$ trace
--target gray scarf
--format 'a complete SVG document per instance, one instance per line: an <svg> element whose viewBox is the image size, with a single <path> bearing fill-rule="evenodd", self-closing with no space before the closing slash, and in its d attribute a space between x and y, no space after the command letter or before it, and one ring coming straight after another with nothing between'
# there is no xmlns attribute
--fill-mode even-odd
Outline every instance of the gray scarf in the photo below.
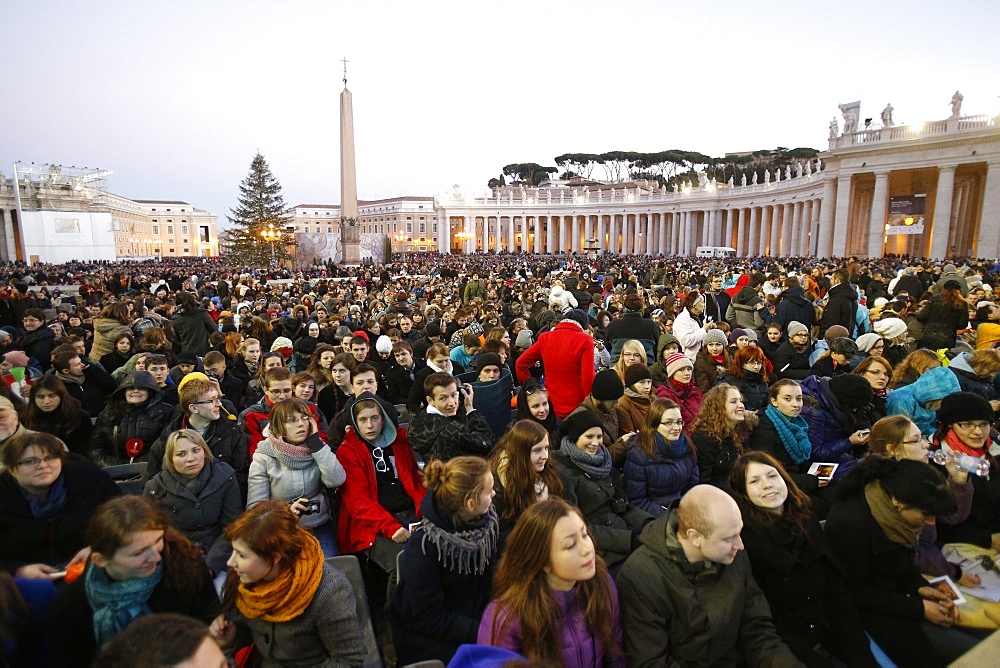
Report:
<svg viewBox="0 0 1000 668"><path fill-rule="evenodd" d="M482 575L496 551L499 526L498 518L495 508L492 504L479 526L462 531L451 532L436 525L425 517L422 523L423 535L421 541L421 549L426 555L426 545L429 540L438 551L438 559L445 568L456 571L461 575Z"/></svg>
<svg viewBox="0 0 1000 668"><path fill-rule="evenodd" d="M266 439L259 444L257 450L275 458L284 466L292 470L303 470L315 465L315 461L311 454L301 455L292 454L278 450L272 442L276 437L272 434L268 439ZM304 448L307 452L309 448Z"/></svg>
<svg viewBox="0 0 1000 668"><path fill-rule="evenodd" d="M593 456L580 449L568 437L564 437L559 452L569 459L571 463L592 478L598 479L606 477L610 474L612 466L610 453L606 446L600 445L598 452Z"/></svg>

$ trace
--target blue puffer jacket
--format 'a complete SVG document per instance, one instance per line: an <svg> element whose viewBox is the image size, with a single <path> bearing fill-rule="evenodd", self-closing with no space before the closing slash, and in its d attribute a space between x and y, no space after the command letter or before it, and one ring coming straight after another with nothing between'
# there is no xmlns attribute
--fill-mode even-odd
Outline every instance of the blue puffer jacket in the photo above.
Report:
<svg viewBox="0 0 1000 668"><path fill-rule="evenodd" d="M934 433L936 426L936 411L926 408L928 402L939 400L952 393L962 391L954 373L944 366L927 370L914 383L889 392L887 396L887 415L900 414L908 416L920 429L923 435L929 436Z"/></svg>
<svg viewBox="0 0 1000 668"><path fill-rule="evenodd" d="M812 447L811 461L841 464L835 474L835 480L843 477L855 462L854 447L849 438L852 432L845 429L842 423L843 412L829 388L829 378L817 376L809 376L800 382L804 397L809 397L814 400L815 404L806 399L801 414L808 424L808 434Z"/></svg>
<svg viewBox="0 0 1000 668"><path fill-rule="evenodd" d="M624 484L631 504L649 513L654 517L659 517L674 500L678 499L688 490L699 483L699 472L696 458L692 456L686 436L682 436L687 446L687 452L677 457L671 457L670 447L662 437L656 435L655 456L651 458L633 439L627 452L624 467Z"/></svg>

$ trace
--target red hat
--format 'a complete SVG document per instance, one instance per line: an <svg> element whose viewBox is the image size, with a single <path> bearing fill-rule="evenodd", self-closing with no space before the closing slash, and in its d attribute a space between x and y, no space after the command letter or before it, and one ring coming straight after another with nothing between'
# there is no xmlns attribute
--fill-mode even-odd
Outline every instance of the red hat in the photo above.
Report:
<svg viewBox="0 0 1000 668"><path fill-rule="evenodd" d="M366 332L362 330L358 330L353 332L354 337L355 336L359 336L363 338L370 344L370 338Z"/></svg>

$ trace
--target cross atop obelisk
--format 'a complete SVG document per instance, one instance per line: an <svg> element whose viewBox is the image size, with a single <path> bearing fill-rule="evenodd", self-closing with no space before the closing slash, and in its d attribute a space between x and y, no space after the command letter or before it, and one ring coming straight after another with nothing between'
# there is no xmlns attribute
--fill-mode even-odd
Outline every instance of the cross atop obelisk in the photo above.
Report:
<svg viewBox="0 0 1000 668"><path fill-rule="evenodd" d="M340 95L341 188L341 240L343 251L343 263L348 264L360 264L360 230L358 226L358 211L352 100L352 96L346 85L347 80L346 71L347 60L345 56L344 61L344 89Z"/></svg>

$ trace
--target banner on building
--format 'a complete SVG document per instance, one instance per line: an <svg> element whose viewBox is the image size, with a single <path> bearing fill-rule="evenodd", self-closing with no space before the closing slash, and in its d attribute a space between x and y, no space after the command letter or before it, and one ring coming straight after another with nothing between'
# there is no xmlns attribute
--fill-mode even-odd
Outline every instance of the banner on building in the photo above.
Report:
<svg viewBox="0 0 1000 668"><path fill-rule="evenodd" d="M924 221L926 209L926 194L915 194L903 196L890 196L888 223L886 227L886 235L912 235L924 233Z"/></svg>

